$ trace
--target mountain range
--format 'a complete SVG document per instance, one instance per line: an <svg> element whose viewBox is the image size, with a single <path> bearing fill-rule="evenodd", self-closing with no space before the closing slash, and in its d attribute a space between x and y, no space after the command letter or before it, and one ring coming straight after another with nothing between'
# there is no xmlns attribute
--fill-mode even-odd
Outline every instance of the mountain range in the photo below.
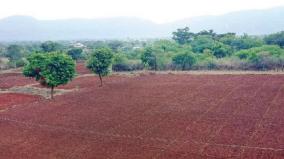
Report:
<svg viewBox="0 0 284 159"><path fill-rule="evenodd" d="M148 20L134 17L119 17L95 19L75 19L53 20L39 20L29 16L13 16L2 19L0 19L0 41L34 41L57 40L94 40L117 39L125 39L166 38L171 37L171 33L178 28L189 26L192 32L197 32L206 29L212 29L218 33L233 32L238 34L263 35L284 30L284 7L279 7L263 10L250 10L234 12L216 16L204 16L185 19L169 23L158 24Z"/></svg>

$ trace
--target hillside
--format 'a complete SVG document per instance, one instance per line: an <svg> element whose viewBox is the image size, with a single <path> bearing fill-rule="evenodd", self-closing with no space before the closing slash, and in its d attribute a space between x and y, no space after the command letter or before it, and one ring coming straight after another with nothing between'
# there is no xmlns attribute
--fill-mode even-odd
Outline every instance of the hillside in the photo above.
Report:
<svg viewBox="0 0 284 159"><path fill-rule="evenodd" d="M34 41L39 40L80 40L109 39L121 39L132 38L136 39L147 38L159 38L170 37L172 31L179 27L190 26L191 29L196 32L205 29L215 29L218 33L229 32L235 32L239 34L248 33L248 34L259 35L277 32L284 29L284 7L279 7L266 10L252 10L235 12L217 16L210 16L196 17L163 24L157 24L151 21L132 17L120 17L96 19L77 19L55 20L38 20L32 17L26 16L14 16L5 18L0 20L0 41L23 41L30 40Z"/></svg>

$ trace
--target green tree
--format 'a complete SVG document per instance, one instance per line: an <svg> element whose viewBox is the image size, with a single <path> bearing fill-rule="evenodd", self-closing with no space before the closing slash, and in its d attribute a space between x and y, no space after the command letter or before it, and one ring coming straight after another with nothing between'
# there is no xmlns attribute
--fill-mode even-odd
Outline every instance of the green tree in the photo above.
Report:
<svg viewBox="0 0 284 159"><path fill-rule="evenodd" d="M116 52L117 53L122 46L123 48L123 44L124 45L122 41L114 40L109 42L108 41L108 46L114 51L112 52Z"/></svg>
<svg viewBox="0 0 284 159"><path fill-rule="evenodd" d="M200 35L196 37L191 43L193 52L197 53L201 53L206 49L212 50L214 48L215 42L212 38L211 36L205 35Z"/></svg>
<svg viewBox="0 0 284 159"><path fill-rule="evenodd" d="M58 43L50 41L47 41L41 44L41 49L45 52L50 52L59 51L61 49L61 45Z"/></svg>
<svg viewBox="0 0 284 159"><path fill-rule="evenodd" d="M54 89L56 87L63 84L67 84L70 80L72 80L75 75L75 62L72 60L73 59L65 54L56 52L52 52L47 54L41 53L34 53L30 55L27 59L28 63L23 69L23 73L26 77L30 77L35 78L35 80L40 82L40 84L49 88L51 88L51 99L53 99Z"/></svg>
<svg viewBox="0 0 284 159"><path fill-rule="evenodd" d="M231 54L232 53L232 49L231 47L220 42L215 42L215 43L212 50L213 51L213 55L218 58L222 58Z"/></svg>
<svg viewBox="0 0 284 159"><path fill-rule="evenodd" d="M178 66L181 66L182 70L191 69L194 64L196 63L196 59L194 54L190 52L186 52L184 53L180 53L174 56L173 59L172 58L174 64Z"/></svg>
<svg viewBox="0 0 284 159"><path fill-rule="evenodd" d="M174 42L176 41L170 40L158 40L154 42L153 45L153 49L156 51L165 53L166 52L172 52L170 51L176 52L179 47L178 43Z"/></svg>
<svg viewBox="0 0 284 159"><path fill-rule="evenodd" d="M110 71L110 67L112 63L113 55L113 53L111 49L107 48L101 48L97 49L92 53L87 61L86 65L88 69L89 69L96 74L98 74L100 79L100 86L104 85L103 84L102 77L108 75Z"/></svg>
<svg viewBox="0 0 284 159"><path fill-rule="evenodd" d="M151 47L149 47L145 49L141 56L141 60L145 67L149 67L151 69L157 70L157 57L154 55L153 50Z"/></svg>
<svg viewBox="0 0 284 159"><path fill-rule="evenodd" d="M197 36L204 35L211 37L213 39L217 39L217 33L216 33L212 30L210 30L206 31L208 30L204 30L199 32L195 35Z"/></svg>
<svg viewBox="0 0 284 159"><path fill-rule="evenodd" d="M72 57L72 59L77 61L79 59L83 56L82 55L83 50L80 48L74 48L69 50L68 50L67 54Z"/></svg>
<svg viewBox="0 0 284 159"><path fill-rule="evenodd" d="M248 49L255 47L259 47L263 45L263 41L261 39L254 37L249 36L245 34L246 35L244 35L233 40L231 44L230 45L235 49L233 50L237 50Z"/></svg>
<svg viewBox="0 0 284 159"><path fill-rule="evenodd" d="M284 48L284 31L281 32L269 35L264 38L264 41L267 43L265 44L274 45L278 45L283 48Z"/></svg>
<svg viewBox="0 0 284 159"><path fill-rule="evenodd" d="M174 40L178 43L182 45L189 43L193 40L194 36L194 33L193 33L189 31L189 27L184 27L186 28L176 29L178 30L172 33L173 35L173 40Z"/></svg>
<svg viewBox="0 0 284 159"><path fill-rule="evenodd" d="M9 58L10 61L14 61L18 60L22 58L24 53L23 53L24 51L22 47L18 45L12 45L8 46L5 56L8 58Z"/></svg>

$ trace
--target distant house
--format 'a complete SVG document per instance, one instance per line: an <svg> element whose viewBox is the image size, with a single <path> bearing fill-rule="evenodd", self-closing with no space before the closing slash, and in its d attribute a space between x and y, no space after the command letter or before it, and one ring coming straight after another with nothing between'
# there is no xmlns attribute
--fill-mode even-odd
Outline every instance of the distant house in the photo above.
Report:
<svg viewBox="0 0 284 159"><path fill-rule="evenodd" d="M74 43L72 46L76 48L85 48L85 45L81 43L77 42L79 43Z"/></svg>
<svg viewBox="0 0 284 159"><path fill-rule="evenodd" d="M137 46L133 47L133 50L141 49L141 47L140 46Z"/></svg>

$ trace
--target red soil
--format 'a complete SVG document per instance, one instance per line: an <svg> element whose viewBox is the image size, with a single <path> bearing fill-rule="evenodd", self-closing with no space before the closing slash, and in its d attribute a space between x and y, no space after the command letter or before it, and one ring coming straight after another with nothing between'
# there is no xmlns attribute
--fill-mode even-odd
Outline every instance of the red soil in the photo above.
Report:
<svg viewBox="0 0 284 159"><path fill-rule="evenodd" d="M30 103L32 102L40 99L40 97L29 95L13 93L6 93L4 94L0 94L0 110L2 110L9 107L16 105L21 105L26 103Z"/></svg>
<svg viewBox="0 0 284 159"><path fill-rule="evenodd" d="M80 90L60 96L56 96L54 100L42 100L36 103L20 103L22 107L16 107L0 114L0 156L6 159L23 158L36 159L40 158L49 159L53 158L62 159L72 158L93 159L103 159L107 158L118 159L146 159L151 158L164 159L215 158L284 158L284 75L149 75L141 77L112 77L104 78L104 87L98 87L99 82L97 77L83 77L76 79L64 87L71 88L78 87Z"/></svg>
<svg viewBox="0 0 284 159"><path fill-rule="evenodd" d="M5 74L0 74L0 89L4 89L9 88L16 86L22 86L34 83L36 82L34 80L23 76L22 74L18 73L7 73Z"/></svg>
<svg viewBox="0 0 284 159"><path fill-rule="evenodd" d="M90 74L91 72L91 71L87 69L84 62L80 62L76 64L76 72L79 74Z"/></svg>

